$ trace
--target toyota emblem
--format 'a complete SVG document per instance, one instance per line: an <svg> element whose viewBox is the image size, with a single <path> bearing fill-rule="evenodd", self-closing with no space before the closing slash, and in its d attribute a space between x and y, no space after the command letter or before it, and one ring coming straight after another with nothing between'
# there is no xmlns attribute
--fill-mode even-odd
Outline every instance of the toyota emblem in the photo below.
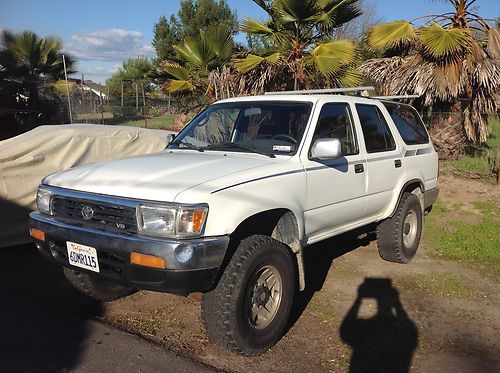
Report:
<svg viewBox="0 0 500 373"><path fill-rule="evenodd" d="M94 214L94 210L90 206L86 205L82 207L81 213L84 220L89 220L93 218Z"/></svg>

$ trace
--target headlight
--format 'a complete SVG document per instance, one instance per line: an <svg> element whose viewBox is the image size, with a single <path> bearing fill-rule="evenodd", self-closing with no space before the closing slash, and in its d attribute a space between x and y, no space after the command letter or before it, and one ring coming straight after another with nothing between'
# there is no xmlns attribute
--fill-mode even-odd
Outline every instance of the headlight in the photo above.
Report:
<svg viewBox="0 0 500 373"><path fill-rule="evenodd" d="M201 234L205 223L208 211L208 207L203 205L188 206L178 205L152 205L142 204L137 207L137 222L139 233L146 235L166 237L175 237L179 238L197 236Z"/></svg>
<svg viewBox="0 0 500 373"><path fill-rule="evenodd" d="M52 215L51 200L52 194L51 190L47 189L42 186L41 185L38 189L37 194L37 207L39 211L45 214Z"/></svg>

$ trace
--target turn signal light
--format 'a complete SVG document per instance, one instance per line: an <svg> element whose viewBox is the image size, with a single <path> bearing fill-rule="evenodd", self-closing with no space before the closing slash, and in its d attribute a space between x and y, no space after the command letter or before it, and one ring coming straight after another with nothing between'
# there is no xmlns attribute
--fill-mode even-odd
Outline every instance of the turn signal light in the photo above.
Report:
<svg viewBox="0 0 500 373"><path fill-rule="evenodd" d="M45 234L43 231L32 228L30 228L30 234L32 237L41 241L45 241Z"/></svg>
<svg viewBox="0 0 500 373"><path fill-rule="evenodd" d="M137 253L132 251L130 259L131 264L153 268L161 269L165 269L166 267L166 262L164 258L151 255Z"/></svg>

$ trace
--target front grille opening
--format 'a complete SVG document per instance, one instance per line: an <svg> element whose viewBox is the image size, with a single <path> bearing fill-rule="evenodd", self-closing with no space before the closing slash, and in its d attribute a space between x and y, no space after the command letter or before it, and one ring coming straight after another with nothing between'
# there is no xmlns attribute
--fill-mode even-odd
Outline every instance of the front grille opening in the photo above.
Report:
<svg viewBox="0 0 500 373"><path fill-rule="evenodd" d="M54 216L59 220L66 221L80 225L88 226L116 232L137 233L137 226L135 208L126 206L116 205L104 202L94 201L57 195L53 197L52 206ZM87 215L85 209L88 213Z"/></svg>

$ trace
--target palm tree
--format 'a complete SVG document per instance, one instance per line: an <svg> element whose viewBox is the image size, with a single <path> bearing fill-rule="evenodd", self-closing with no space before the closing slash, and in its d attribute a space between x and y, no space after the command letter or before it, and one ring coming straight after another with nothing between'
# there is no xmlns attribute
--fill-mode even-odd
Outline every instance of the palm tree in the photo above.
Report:
<svg viewBox="0 0 500 373"><path fill-rule="evenodd" d="M261 21L251 18L246 18L241 25L241 30L247 33L259 35L274 47L274 52L264 56L249 54L244 58L235 60L235 67L243 73L250 72L260 68L260 72L274 71L273 75L285 75L289 83L289 76L293 77L293 90L313 85L318 86L351 86L357 84L360 80L360 76L354 68L357 57L356 47L353 41L347 39L333 40L331 36L336 28L362 14L356 5L359 0L254 0L269 16L268 21Z"/></svg>
<svg viewBox="0 0 500 373"><path fill-rule="evenodd" d="M398 21L377 25L370 30L367 39L369 46L375 50L385 50L385 57L366 61L361 67L361 71L372 79L382 90L384 94L416 94L421 96L420 102L433 112L429 131L442 158L455 158L464 151L466 140L479 145L485 142L489 136L488 113L494 113L500 108L500 37L498 31L485 20L473 12L472 6L477 0L448 0L453 7L453 11L448 13L421 17L411 21ZM427 21L418 27L415 22L423 19Z"/></svg>
<svg viewBox="0 0 500 373"><path fill-rule="evenodd" d="M182 65L178 63L169 61L163 61L154 75L157 80L166 81L166 88L169 93L181 92L190 92L195 91L204 94L213 94L214 87L210 84L209 77L212 71L219 69L230 60L233 50L233 43L231 30L223 26L215 26L200 32L199 38L187 38L180 44L173 47L184 62Z"/></svg>
<svg viewBox="0 0 500 373"><path fill-rule="evenodd" d="M64 77L64 71L62 57L62 45L59 39L52 37L40 38L33 32L27 31L17 34L4 30L1 35L0 58L0 77L19 79L27 81L35 81L41 78L50 78L56 80ZM75 60L70 56L65 53L67 72L71 74L75 72Z"/></svg>

